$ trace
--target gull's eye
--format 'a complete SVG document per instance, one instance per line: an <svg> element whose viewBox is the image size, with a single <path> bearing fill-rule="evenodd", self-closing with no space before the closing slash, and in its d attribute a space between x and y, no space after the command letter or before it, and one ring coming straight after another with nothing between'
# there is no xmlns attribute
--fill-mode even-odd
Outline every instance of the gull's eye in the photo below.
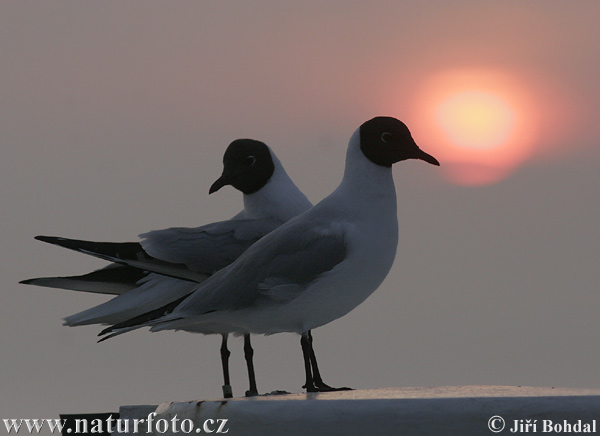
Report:
<svg viewBox="0 0 600 436"><path fill-rule="evenodd" d="M391 138L392 134L388 132L383 132L381 136L381 141L385 143L388 143Z"/></svg>
<svg viewBox="0 0 600 436"><path fill-rule="evenodd" d="M249 166L253 166L255 164L256 160L256 158L255 157L251 155L246 158L247 163Z"/></svg>

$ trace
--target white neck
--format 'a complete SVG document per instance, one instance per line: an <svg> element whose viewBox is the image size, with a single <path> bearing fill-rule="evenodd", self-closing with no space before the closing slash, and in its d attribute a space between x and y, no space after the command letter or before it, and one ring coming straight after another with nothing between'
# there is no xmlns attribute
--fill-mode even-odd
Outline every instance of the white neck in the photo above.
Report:
<svg viewBox="0 0 600 436"><path fill-rule="evenodd" d="M360 148L360 128L352 136L350 140L347 152L345 168L343 179L336 191L344 192L357 200L351 203L366 205L367 204L385 206L390 209L390 213L396 214L396 198L395 187L391 168L386 167L375 164L365 157ZM360 203L363 201L367 203Z"/></svg>
<svg viewBox="0 0 600 436"><path fill-rule="evenodd" d="M274 165L274 170L273 174L267 183L261 189L254 193L243 196L244 206L244 218L251 218L255 219L266 218L271 218L283 221L286 221L304 212L312 207L311 203L301 191L296 186L287 174L279 160L269 148Z"/></svg>

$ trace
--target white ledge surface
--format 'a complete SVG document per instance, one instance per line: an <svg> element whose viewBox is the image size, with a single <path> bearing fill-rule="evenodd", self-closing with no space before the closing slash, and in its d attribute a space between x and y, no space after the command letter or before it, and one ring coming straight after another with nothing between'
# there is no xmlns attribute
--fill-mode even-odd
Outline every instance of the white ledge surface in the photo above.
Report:
<svg viewBox="0 0 600 436"><path fill-rule="evenodd" d="M184 420L192 420L195 430L188 434L206 434L202 427L208 419L208 429L217 435L218 420L227 419L225 428L229 436L248 435L470 435L519 434L511 431L517 424L535 424L536 427L519 427L529 434L557 434L543 431L551 424L555 430L562 425L562 434L571 424L571 431L593 427L600 434L600 389L579 389L497 386L459 386L455 387L413 387L300 394L270 395L260 397L171 402L150 406L121 406L120 411L121 419L146 419L151 412L157 413L152 419L171 422L175 416L180 424ZM138 434L186 434L186 432L174 433L170 427L165 433L163 427L154 433L146 433L147 426L140 426L144 429ZM502 417L506 428L499 432L491 432L489 424L496 430L501 427L501 420L489 421L494 416Z"/></svg>

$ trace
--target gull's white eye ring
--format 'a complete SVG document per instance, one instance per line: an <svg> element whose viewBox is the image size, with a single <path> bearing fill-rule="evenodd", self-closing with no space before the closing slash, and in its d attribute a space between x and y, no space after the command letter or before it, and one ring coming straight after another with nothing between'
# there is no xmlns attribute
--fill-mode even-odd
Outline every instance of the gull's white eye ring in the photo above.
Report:
<svg viewBox="0 0 600 436"><path fill-rule="evenodd" d="M388 132L383 132L381 136L381 141L385 143L388 143L389 138L393 135L392 134Z"/></svg>
<svg viewBox="0 0 600 436"><path fill-rule="evenodd" d="M251 166L255 164L256 160L257 159L253 156L251 155L246 158L248 162L249 165Z"/></svg>

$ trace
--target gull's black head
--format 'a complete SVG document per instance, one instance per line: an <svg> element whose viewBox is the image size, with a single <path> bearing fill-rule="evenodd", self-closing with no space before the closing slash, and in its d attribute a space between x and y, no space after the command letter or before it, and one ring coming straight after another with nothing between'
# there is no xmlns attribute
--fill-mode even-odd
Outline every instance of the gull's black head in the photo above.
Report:
<svg viewBox="0 0 600 436"><path fill-rule="evenodd" d="M209 195L226 185L231 185L240 191L245 194L251 194L259 190L266 184L273 174L275 167L269 148L262 142L250 139L239 139L232 142L228 147L224 155L223 160L224 168L221 177L213 183L209 191Z"/></svg>
<svg viewBox="0 0 600 436"><path fill-rule="evenodd" d="M413 139L409 130L404 123L392 117L385 117L382 116L371 119L360 126L360 147L362 152L369 160L378 165L388 167L397 162L408 159L418 159L423 160L431 164L439 166L439 162L432 156L422 151L417 145Z"/></svg>

